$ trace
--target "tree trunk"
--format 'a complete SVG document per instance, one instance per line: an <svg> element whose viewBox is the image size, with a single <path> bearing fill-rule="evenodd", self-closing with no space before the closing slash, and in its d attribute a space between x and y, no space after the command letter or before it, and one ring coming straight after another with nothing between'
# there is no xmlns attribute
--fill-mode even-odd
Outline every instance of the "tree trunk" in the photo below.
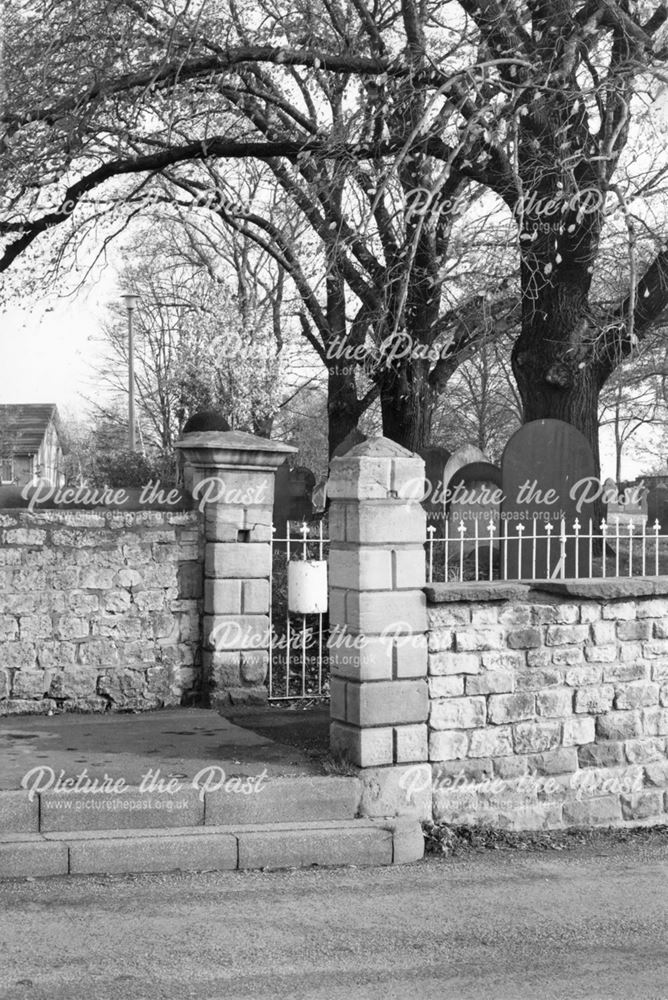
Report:
<svg viewBox="0 0 668 1000"><path fill-rule="evenodd" d="M434 394L428 378L428 363L421 361L411 361L399 371L389 370L381 385L380 396L383 427L383 434L387 437L413 452L420 450L432 443L431 438L432 421L435 401Z"/></svg>
<svg viewBox="0 0 668 1000"><path fill-rule="evenodd" d="M328 368L328 414L329 458L350 432L356 428L361 415L361 409L358 398L354 375L341 371L340 367L334 366Z"/></svg>

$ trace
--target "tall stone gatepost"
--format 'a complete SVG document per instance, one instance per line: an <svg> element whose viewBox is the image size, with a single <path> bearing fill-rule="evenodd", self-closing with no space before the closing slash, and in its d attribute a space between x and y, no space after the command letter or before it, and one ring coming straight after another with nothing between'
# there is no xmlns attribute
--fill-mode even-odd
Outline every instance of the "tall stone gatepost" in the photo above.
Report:
<svg viewBox="0 0 668 1000"><path fill-rule="evenodd" d="M187 433L176 445L184 458L184 482L202 515L204 539L204 608L202 646L203 674L210 691L213 705L223 714L233 706L265 701L269 651L272 518L276 469L296 448L240 431Z"/></svg>
<svg viewBox="0 0 668 1000"><path fill-rule="evenodd" d="M371 816L416 813L426 818L431 815L431 770L428 762L428 668L425 570L426 515L419 501L424 494L424 460L382 436L362 443L331 463L327 491L331 502L329 515L330 545L329 561L331 706L330 745L333 753L342 753L359 768L364 785L363 812Z"/></svg>

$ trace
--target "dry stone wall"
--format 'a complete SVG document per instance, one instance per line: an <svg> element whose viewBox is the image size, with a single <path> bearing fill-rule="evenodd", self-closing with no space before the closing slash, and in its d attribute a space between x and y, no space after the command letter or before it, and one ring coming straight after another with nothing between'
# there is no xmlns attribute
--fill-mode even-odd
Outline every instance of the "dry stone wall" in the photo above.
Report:
<svg viewBox="0 0 668 1000"><path fill-rule="evenodd" d="M113 511L98 509L85 510L2 511L0 515L0 715L48 711L56 707L90 711L145 709L180 704L195 698L202 684L199 660L202 586L202 548L197 511Z"/></svg>
<svg viewBox="0 0 668 1000"><path fill-rule="evenodd" d="M434 819L456 825L486 824L515 829L560 828L595 825L620 826L668 822L668 580L647 578L636 581L574 581L569 585L547 584L559 593L542 591L517 584L451 585L429 588L429 758L432 763Z"/></svg>

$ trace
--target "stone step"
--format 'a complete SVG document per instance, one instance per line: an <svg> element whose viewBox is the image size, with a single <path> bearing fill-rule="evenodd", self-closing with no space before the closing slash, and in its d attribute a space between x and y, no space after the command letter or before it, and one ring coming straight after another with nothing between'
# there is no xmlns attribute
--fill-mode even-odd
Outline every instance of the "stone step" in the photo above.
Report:
<svg viewBox="0 0 668 1000"><path fill-rule="evenodd" d="M323 821L353 820L359 813L363 787L358 778L342 776L306 776L267 778L260 781L254 778L229 778L223 787L217 788L212 780L209 789L184 781L170 790L159 791L130 787L117 791L93 789L87 792L79 790L31 792L25 790L0 792L0 834L40 834L93 830L135 830L176 827L245 826L267 823L309 823Z"/></svg>
<svg viewBox="0 0 668 1000"><path fill-rule="evenodd" d="M420 823L415 819L400 818L392 820L370 820L366 819L308 822L296 822L122 830L77 830L65 832L4 834L0 836L0 879L76 874L120 874L150 872L295 868L312 866L378 866L418 861L423 855L424 844Z"/></svg>

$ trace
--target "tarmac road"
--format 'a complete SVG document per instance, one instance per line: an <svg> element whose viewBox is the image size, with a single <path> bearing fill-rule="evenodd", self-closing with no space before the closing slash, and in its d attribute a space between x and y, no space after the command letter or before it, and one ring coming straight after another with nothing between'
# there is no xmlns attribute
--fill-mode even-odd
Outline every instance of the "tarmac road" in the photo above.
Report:
<svg viewBox="0 0 668 1000"><path fill-rule="evenodd" d="M668 999L668 844L663 841L542 853L488 852L453 860L430 859L414 866L389 869L75 877L7 883L0 886L0 997L15 1000L134 1000L163 998L189 1000L288 1000L474 1000Z"/></svg>

